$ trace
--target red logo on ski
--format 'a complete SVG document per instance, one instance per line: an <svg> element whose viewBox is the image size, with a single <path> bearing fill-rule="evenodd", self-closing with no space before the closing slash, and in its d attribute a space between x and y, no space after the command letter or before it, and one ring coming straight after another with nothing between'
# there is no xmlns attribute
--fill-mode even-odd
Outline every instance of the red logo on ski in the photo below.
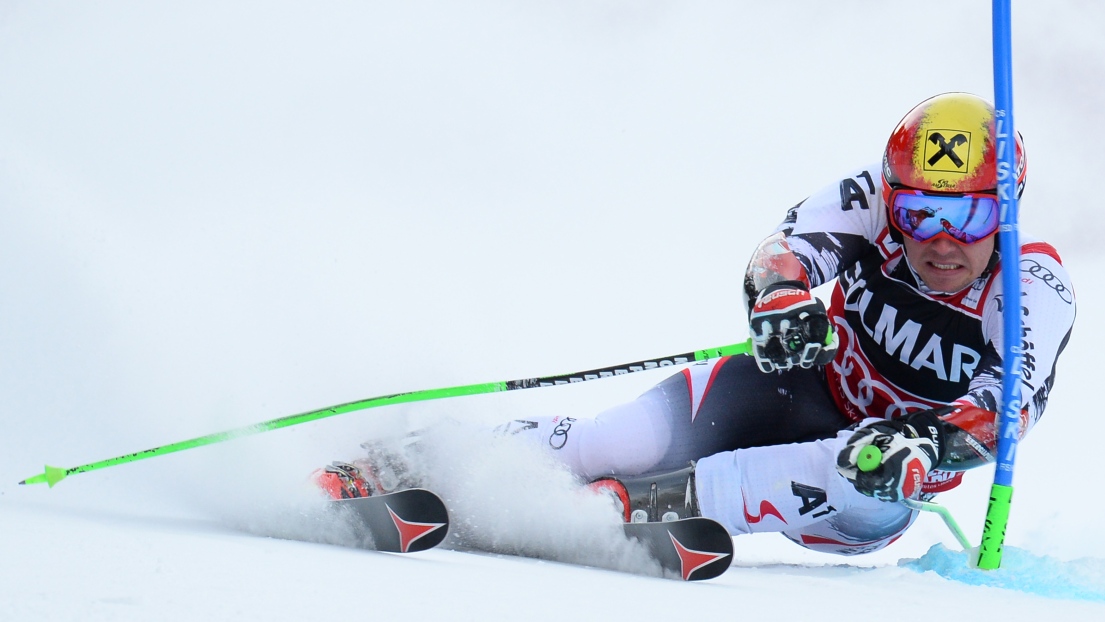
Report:
<svg viewBox="0 0 1105 622"><path fill-rule="evenodd" d="M411 544L432 532L446 525L446 523L424 523L407 521L398 516L389 506L385 504L393 522L397 528L400 538L401 544L400 549L402 553L407 553Z"/></svg>
<svg viewBox="0 0 1105 622"><path fill-rule="evenodd" d="M729 556L729 553L716 553L693 550L686 547L680 543L669 530L668 534L676 550L681 562L681 568L682 578L686 581L697 570L712 563Z"/></svg>

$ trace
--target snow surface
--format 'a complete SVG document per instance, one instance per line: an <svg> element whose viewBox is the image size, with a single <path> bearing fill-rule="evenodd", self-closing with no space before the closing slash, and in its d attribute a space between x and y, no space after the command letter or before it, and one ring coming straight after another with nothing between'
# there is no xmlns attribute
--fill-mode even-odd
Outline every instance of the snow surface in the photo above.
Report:
<svg viewBox="0 0 1105 622"><path fill-rule="evenodd" d="M1101 177L1105 99L1105 8L1094 2L1015 3L1014 12L1016 120L1029 148L1029 181L1022 212L1023 230L1056 244L1074 278L1081 310L1046 417L1020 449L1006 567L992 574L969 570L942 522L926 514L894 547L860 558L812 554L772 534L737 538L735 567L715 581L693 585L654 577L631 546L593 535L609 516L570 492L563 473L511 446L482 442L477 430L517 416L588 415L633 397L664 377L655 372L587 384L375 409L72 477L53 489L15 485L48 465L73 466L329 405L395 392L551 374L735 343L746 338L737 283L751 250L788 207L843 172L876 160L891 128L910 106L939 91L991 92L989 2L678 2L618 0L538 2L1 2L0 7L0 604L0 620L324 620L408 616L419 619L818 619L970 617L1102 619L1105 549L1099 533L1100 350L1091 330L1102 322L1102 215L1093 184ZM436 456L451 464L437 483L454 501L455 532L498 554L445 550L405 556L358 551L303 482L312 467L356 455L358 443L442 419L459 422ZM940 500L977 541L992 471L986 468Z"/></svg>

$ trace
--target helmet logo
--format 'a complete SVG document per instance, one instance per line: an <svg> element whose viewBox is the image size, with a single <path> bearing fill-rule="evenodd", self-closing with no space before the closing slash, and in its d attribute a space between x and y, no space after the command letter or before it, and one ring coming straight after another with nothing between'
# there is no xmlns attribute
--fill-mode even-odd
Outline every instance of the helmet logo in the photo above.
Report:
<svg viewBox="0 0 1105 622"><path fill-rule="evenodd" d="M961 170L965 165L965 159L955 152L958 147L966 145L965 154L970 152L970 133L965 133L954 130L928 130L925 148L925 154L926 161L924 171L965 172ZM955 132L950 139L946 139L941 132L951 133ZM944 162L945 158L951 162Z"/></svg>

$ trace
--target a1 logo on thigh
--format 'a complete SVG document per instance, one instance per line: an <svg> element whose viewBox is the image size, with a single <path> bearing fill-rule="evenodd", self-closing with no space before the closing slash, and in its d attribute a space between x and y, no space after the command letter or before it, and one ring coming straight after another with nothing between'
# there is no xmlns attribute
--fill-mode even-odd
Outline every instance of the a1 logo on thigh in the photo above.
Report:
<svg viewBox="0 0 1105 622"><path fill-rule="evenodd" d="M820 511L813 514L813 517L822 517L836 510L833 506L827 504L827 496L826 491L820 488L799 483L792 481L791 485L792 493L803 500L803 504L799 509L799 513L803 516L824 506L827 506Z"/></svg>

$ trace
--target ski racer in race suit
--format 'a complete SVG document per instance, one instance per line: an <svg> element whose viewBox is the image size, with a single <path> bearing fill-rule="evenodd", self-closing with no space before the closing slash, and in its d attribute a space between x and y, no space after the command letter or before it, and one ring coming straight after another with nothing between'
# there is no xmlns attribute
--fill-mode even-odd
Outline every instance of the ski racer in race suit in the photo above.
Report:
<svg viewBox="0 0 1105 622"><path fill-rule="evenodd" d="M672 508L679 517L698 513L721 522L733 534L775 531L810 549L848 555L878 550L898 538L917 516L899 499L928 499L959 484L963 471L995 460L997 414L1002 404L1002 292L997 236L998 223L994 108L983 99L963 93L948 93L924 101L905 116L890 137L881 165L859 169L790 209L780 227L757 247L744 278L754 355L722 358L685 368L631 402L589 418L564 417L512 422L505 430L542 444L582 478L615 488L626 518L648 506L651 521ZM1053 384L1057 358L1066 345L1075 316L1074 292L1055 248L1022 234L1020 311L1023 323L1022 436L1040 419ZM882 450L881 464L864 473L857 468L858 452L872 443ZM811 288L834 281L829 309L810 293ZM1024 147L1017 136L1017 193L1025 180Z"/></svg>
<svg viewBox="0 0 1105 622"><path fill-rule="evenodd" d="M957 485L966 470L995 460L997 415L1002 405L1003 300L997 237L995 109L983 99L964 93L947 93L921 102L899 122L885 148L882 164L857 170L791 208L780 226L754 252L743 281L754 356L731 356L692 365L631 401L589 418L565 416L509 422L500 431L542 446L592 487L615 496L626 520L660 520L701 514L720 522L733 534L775 531L812 550L849 555L879 550L901 536L917 515L898 500L930 498ZM1055 248L1022 234L1020 311L1023 324L1022 437L1041 417L1054 381L1057 358L1066 345L1075 317L1075 294ZM314 472L315 482L336 499L388 492L402 483L372 458L351 464L337 463ZM859 452L871 444L881 449L881 460L874 469L858 470ZM1023 190L1026 160L1020 136L1015 139L1017 193ZM828 309L809 290L835 280Z"/></svg>

